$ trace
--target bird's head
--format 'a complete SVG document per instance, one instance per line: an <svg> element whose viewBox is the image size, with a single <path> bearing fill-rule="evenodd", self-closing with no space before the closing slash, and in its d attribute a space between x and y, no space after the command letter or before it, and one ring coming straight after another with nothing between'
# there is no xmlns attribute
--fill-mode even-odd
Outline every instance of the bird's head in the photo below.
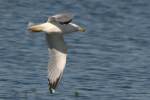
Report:
<svg viewBox="0 0 150 100"><path fill-rule="evenodd" d="M85 32L85 29L82 27L74 23L70 23L66 24L59 24L58 26L60 30L61 28L62 33L65 34L76 32Z"/></svg>

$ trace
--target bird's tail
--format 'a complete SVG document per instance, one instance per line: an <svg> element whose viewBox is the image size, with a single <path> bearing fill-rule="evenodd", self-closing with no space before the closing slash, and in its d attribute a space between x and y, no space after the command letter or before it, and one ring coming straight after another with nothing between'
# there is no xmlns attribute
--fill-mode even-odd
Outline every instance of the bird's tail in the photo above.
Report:
<svg viewBox="0 0 150 100"><path fill-rule="evenodd" d="M32 22L29 22L27 26L27 28L29 28L34 25L36 25Z"/></svg>
<svg viewBox="0 0 150 100"><path fill-rule="evenodd" d="M45 23L33 24L35 23L29 22L27 27L30 32L42 32L45 27L46 26L48 25Z"/></svg>
<svg viewBox="0 0 150 100"><path fill-rule="evenodd" d="M35 25L33 22L28 22L27 27L27 32L25 33L29 36L32 36L33 35L32 32L29 32L30 28Z"/></svg>

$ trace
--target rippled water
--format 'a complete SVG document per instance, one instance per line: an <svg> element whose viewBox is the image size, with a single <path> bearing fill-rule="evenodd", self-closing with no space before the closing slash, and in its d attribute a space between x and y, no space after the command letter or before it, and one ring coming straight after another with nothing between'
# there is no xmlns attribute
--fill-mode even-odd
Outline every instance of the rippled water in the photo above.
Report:
<svg viewBox="0 0 150 100"><path fill-rule="evenodd" d="M0 100L77 100L85 100L83 99L92 100L149 100L150 96L150 38L150 11L150 0L69 0L1 0L0 3L0 54ZM38 22L42 22L46 21L48 16L65 11L73 12L75 14L75 18L74 22L78 23L88 30L84 33L77 33L68 35L64 38L69 48L67 63L63 79L56 93L52 95L49 94L47 80L47 66L48 56L47 47L45 41L44 33L37 33L31 37L26 34L27 33L26 26L29 21Z"/></svg>

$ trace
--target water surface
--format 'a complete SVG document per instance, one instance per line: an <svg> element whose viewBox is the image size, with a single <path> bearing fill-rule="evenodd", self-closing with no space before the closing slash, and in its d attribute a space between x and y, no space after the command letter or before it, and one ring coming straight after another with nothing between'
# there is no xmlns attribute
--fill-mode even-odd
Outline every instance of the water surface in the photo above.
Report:
<svg viewBox="0 0 150 100"><path fill-rule="evenodd" d="M83 99L92 100L149 100L150 96L150 44L150 19L150 0L69 0L0 0L0 25L0 67L0 99L3 100L85 100ZM46 21L48 16L64 11L69 11L75 13L75 22L83 26L88 30L84 33L77 33L64 36L68 46L68 61L62 81L56 93L52 95L49 94L47 80L47 68L48 56L47 47L45 41L45 37L43 33L36 33L31 37L26 34L27 32L26 27L28 22L32 21L37 23ZM78 97L75 96L75 92L79 93Z"/></svg>

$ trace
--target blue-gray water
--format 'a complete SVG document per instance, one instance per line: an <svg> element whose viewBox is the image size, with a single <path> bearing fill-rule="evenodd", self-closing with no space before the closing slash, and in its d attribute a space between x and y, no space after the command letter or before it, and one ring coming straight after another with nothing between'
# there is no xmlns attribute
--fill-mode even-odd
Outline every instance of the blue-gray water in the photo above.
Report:
<svg viewBox="0 0 150 100"><path fill-rule="evenodd" d="M0 100L86 100L84 99L91 100L149 100L150 98L150 26L150 0L0 0ZM28 22L32 21L37 23L46 21L48 16L65 11L69 11L75 14L75 18L74 21L87 29L86 33L76 33L68 35L64 38L68 46L68 60L62 81L59 86L55 94L51 95L48 90L47 73L47 68L48 56L47 47L45 41L45 37L43 33L36 33L32 36L28 36L26 28ZM79 96L75 97L75 92L79 92Z"/></svg>

